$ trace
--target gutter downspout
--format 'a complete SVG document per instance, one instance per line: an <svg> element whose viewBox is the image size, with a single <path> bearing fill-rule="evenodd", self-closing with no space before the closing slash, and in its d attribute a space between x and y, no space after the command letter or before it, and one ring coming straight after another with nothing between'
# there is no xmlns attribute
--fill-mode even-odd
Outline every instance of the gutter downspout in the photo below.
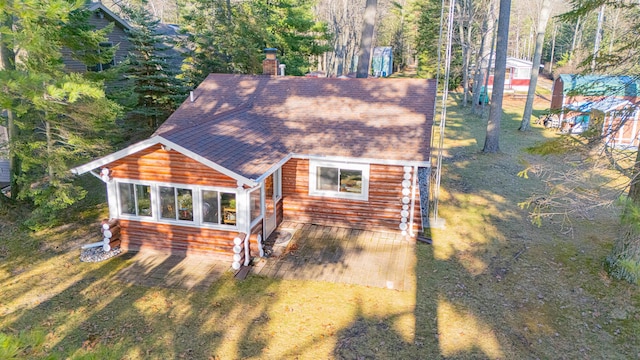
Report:
<svg viewBox="0 0 640 360"><path fill-rule="evenodd" d="M249 241L251 234L252 233L248 232L247 233L244 240L245 256L244 262L244 266L248 266L250 262L250 254Z"/></svg>

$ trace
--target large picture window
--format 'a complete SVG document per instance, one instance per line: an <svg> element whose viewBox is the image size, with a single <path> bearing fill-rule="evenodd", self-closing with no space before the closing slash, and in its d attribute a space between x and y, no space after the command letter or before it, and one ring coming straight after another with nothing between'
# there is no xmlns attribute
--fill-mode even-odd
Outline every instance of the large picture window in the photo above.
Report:
<svg viewBox="0 0 640 360"><path fill-rule="evenodd" d="M367 200L368 196L368 189L369 167L367 164L357 164L317 161L310 160L310 183L309 189L310 195L326 196L350 199Z"/></svg>

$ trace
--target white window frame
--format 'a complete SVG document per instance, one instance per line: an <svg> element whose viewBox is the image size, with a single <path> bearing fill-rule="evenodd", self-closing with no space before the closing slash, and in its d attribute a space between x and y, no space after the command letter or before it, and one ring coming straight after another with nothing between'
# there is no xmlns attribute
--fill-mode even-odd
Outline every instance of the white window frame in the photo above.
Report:
<svg viewBox="0 0 640 360"><path fill-rule="evenodd" d="M157 215L156 212L157 210L154 206L154 199L153 188L150 184L142 182L133 181L129 182L119 182L116 184L117 198L117 203L118 213L120 217L127 218L132 218L143 219L147 220L152 219ZM123 213L121 204L120 183L129 184L134 185L133 190L134 188L133 198L134 196L134 206L136 214ZM139 209L138 199L136 185L146 186L150 186L150 196L151 216L142 215L138 215Z"/></svg>
<svg viewBox="0 0 640 360"><path fill-rule="evenodd" d="M526 79L530 78L531 69L529 68L521 67L517 67L519 68L515 68L515 73L513 77L515 79Z"/></svg>
<svg viewBox="0 0 640 360"><path fill-rule="evenodd" d="M369 177L370 168L369 164L331 161L316 160L310 159L309 162L309 195L333 198L368 201ZM325 167L349 170L355 170L362 171L362 191L360 194L354 193L342 192L330 190L317 190L317 167Z"/></svg>
<svg viewBox="0 0 640 360"><path fill-rule="evenodd" d="M273 174L273 184L275 196L275 202L279 201L282 197L282 168L278 168Z"/></svg>
<svg viewBox="0 0 640 360"><path fill-rule="evenodd" d="M114 179L116 196L115 197L117 212L119 218L146 222L151 222L176 225L192 227L216 229L230 231L238 231L238 224L232 225L220 223L216 224L205 222L203 221L201 192L204 190L209 191L215 191L219 193L231 193L235 195L236 203L236 211L239 211L239 203L241 195L236 188L194 185L151 181L144 181L128 179ZM192 191L193 220L183 220L162 218L160 212L160 204L159 187L172 187L178 189L188 189ZM150 186L151 204L152 216L142 216L122 213L119 183Z"/></svg>
<svg viewBox="0 0 640 360"><path fill-rule="evenodd" d="M264 219L264 211L265 211L263 186L259 186L250 190L247 194L247 198L249 203L249 218L251 222L250 227L252 228L259 223ZM255 219L251 219L252 214L251 213L251 204L252 206L251 198L251 194L257 191L260 201L260 213Z"/></svg>

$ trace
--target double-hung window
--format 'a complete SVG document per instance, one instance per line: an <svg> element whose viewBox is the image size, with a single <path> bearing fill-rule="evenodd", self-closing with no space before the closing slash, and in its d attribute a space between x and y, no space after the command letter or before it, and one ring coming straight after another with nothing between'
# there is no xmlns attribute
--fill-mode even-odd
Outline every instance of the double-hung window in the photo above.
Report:
<svg viewBox="0 0 640 360"><path fill-rule="evenodd" d="M309 191L310 195L323 196L359 200L368 200L369 164L360 164L333 162L319 161L310 160L309 168L310 170L309 183Z"/></svg>

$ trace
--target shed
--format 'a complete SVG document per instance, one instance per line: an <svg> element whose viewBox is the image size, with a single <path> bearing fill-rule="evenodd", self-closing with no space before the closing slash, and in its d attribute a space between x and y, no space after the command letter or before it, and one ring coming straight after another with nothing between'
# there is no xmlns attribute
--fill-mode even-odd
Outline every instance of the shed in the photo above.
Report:
<svg viewBox="0 0 640 360"><path fill-rule="evenodd" d="M372 63L372 69L374 76L379 77L386 77L390 76L393 72L393 52L391 46L386 46L382 47L375 47L373 52Z"/></svg>
<svg viewBox="0 0 640 360"><path fill-rule="evenodd" d="M624 99L613 97L608 97L595 101L586 101L574 103L567 105L566 119L572 126L571 133L580 133L590 127L597 127L603 139L608 146L620 149L628 149L637 150L640 143L640 112L636 104Z"/></svg>
<svg viewBox="0 0 640 360"><path fill-rule="evenodd" d="M638 81L630 76L595 75L561 74L554 80L552 88L551 110L560 111L564 109L567 105L587 101L593 102L608 97L613 97L628 100L634 102L638 95Z"/></svg>

